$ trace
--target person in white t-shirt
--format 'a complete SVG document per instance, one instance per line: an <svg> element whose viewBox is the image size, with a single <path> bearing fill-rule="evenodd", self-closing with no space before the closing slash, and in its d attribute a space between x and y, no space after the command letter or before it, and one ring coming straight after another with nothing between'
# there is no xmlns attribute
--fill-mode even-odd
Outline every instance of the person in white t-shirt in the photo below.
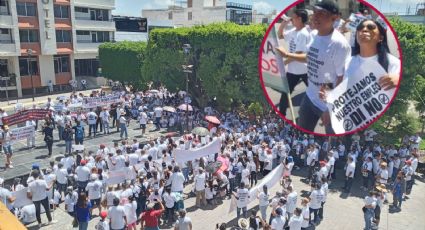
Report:
<svg viewBox="0 0 425 230"><path fill-rule="evenodd" d="M257 199L259 199L259 207L262 219L265 220L267 219L266 210L267 212L267 207L269 204L269 195L267 185L263 185L263 191L259 192L257 196Z"/></svg>
<svg viewBox="0 0 425 230"><path fill-rule="evenodd" d="M148 117L146 113L146 112L143 111L145 110L142 110L139 115L139 119L140 127L142 130L142 135L146 134L145 133Z"/></svg>
<svg viewBox="0 0 425 230"><path fill-rule="evenodd" d="M80 193L84 191L85 191L87 184L90 178L90 170L86 165L87 161L86 160L82 160L81 159L80 164L75 170L75 173L77 177L76 179L77 181L78 192Z"/></svg>
<svg viewBox="0 0 425 230"><path fill-rule="evenodd" d="M290 217L288 224L289 228L289 230L300 230L302 229L303 219L302 213L302 209L298 208L297 207L294 211L294 215Z"/></svg>
<svg viewBox="0 0 425 230"><path fill-rule="evenodd" d="M281 208L277 208L275 211L276 215L273 219L271 223L271 229L274 230L279 230L284 229L285 223L286 223L286 219L285 214Z"/></svg>
<svg viewBox="0 0 425 230"><path fill-rule="evenodd" d="M310 42L307 46L308 50L305 54L290 54L285 51L281 52L282 56L294 60L307 63L308 86L299 110L298 125L305 129L313 132L320 118L326 126L326 133L334 133L330 123L328 115L324 114L328 109L326 103L320 98L320 89L323 87L335 87L342 81L344 72L345 60L350 57L351 49L345 37L337 30L333 28L333 24L338 17L339 9L336 3L332 1L324 0L326 1L317 2L314 7L313 22L315 29L317 29L317 34L314 34Z"/></svg>
<svg viewBox="0 0 425 230"><path fill-rule="evenodd" d="M190 218L186 216L186 210L182 209L180 210L179 211L179 217L176 222L174 229L175 230L192 230L192 222Z"/></svg>
<svg viewBox="0 0 425 230"><path fill-rule="evenodd" d="M40 228L41 226L40 206L42 205L45 209L47 218L48 218L49 224L58 222L55 220L53 220L50 211L49 203L47 195L47 191L51 189L53 185L53 183L48 186L45 180L38 177L40 177L39 170L33 170L32 172L32 176L35 180L28 184L27 197L32 200L35 206L36 212L36 217Z"/></svg>
<svg viewBox="0 0 425 230"><path fill-rule="evenodd" d="M317 224L320 220L319 213L320 208L322 207L322 202L324 198L324 194L322 190L321 191L321 187L320 183L317 183L313 185L313 189L314 189L311 193L309 197L310 197L310 210L313 214L314 216L313 223Z"/></svg>
<svg viewBox="0 0 425 230"><path fill-rule="evenodd" d="M201 202L205 207L206 203L205 191L206 175L202 167L201 167L197 170L199 170L199 174L196 175L194 179L194 183L196 195L196 205L199 209L201 206Z"/></svg>
<svg viewBox="0 0 425 230"><path fill-rule="evenodd" d="M108 217L110 220L110 225L111 229L124 229L127 224L127 219L124 207L120 205L120 201L119 198L115 197L113 200L113 206L109 208L108 213Z"/></svg>
<svg viewBox="0 0 425 230"><path fill-rule="evenodd" d="M278 32L279 38L283 38L287 41L289 48L289 55L293 53L298 54L307 54L307 44L309 44L311 37L305 25L308 20L308 12L304 9L296 9L292 15L290 20L295 28L293 28L287 31L283 32L283 28L287 27L289 21L285 21L280 24ZM306 86L308 85L307 68L307 64L304 62L300 62L295 60L287 59L287 73L286 73L288 84L289 89L289 93L292 93L296 85L302 80ZM279 104L279 110L285 117L288 106L288 101L287 92L283 92L281 96Z"/></svg>
<svg viewBox="0 0 425 230"><path fill-rule="evenodd" d="M96 208L97 207L99 211L100 214L101 212L101 207L100 203L101 197L103 191L102 190L103 185L102 183L98 178L97 174L92 174L90 177L90 181L87 185L85 189L88 193L88 198L89 198L92 205L92 209Z"/></svg>
<svg viewBox="0 0 425 230"><path fill-rule="evenodd" d="M101 113L100 112L100 117L102 121L102 124L104 128L104 134L108 134L110 133L109 126L110 118L110 114L107 108L108 107L104 107Z"/></svg>
<svg viewBox="0 0 425 230"><path fill-rule="evenodd" d="M64 201L65 206L65 210L67 211L70 216L74 217L74 207L77 203L78 199L78 194L77 192L73 190L72 186L69 186L67 189L66 195Z"/></svg>
<svg viewBox="0 0 425 230"><path fill-rule="evenodd" d="M344 190L347 194L348 193L350 192L354 177L356 164L351 156L348 157L348 159L345 174L345 181Z"/></svg>
<svg viewBox="0 0 425 230"><path fill-rule="evenodd" d="M249 195L249 191L246 187L245 189L245 183L243 182L241 182L239 187L236 193L234 191L233 193L237 201L237 219L241 218L240 217L240 213L242 210L242 214L245 219L247 216L247 207L250 196Z"/></svg>
<svg viewBox="0 0 425 230"><path fill-rule="evenodd" d="M90 109L90 111L91 112L87 113L87 120L89 127L89 136L90 138L93 130L94 137L96 137L96 125L97 117L98 117L96 113L92 110L94 109Z"/></svg>

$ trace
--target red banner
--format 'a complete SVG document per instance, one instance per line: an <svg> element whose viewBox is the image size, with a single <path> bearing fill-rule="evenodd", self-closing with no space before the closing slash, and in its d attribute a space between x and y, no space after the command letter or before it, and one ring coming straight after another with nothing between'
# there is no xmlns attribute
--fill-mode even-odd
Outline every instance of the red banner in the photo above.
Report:
<svg viewBox="0 0 425 230"><path fill-rule="evenodd" d="M3 124L12 125L18 124L32 119L36 120L40 120L45 118L49 111L44 109L29 109L31 110L26 110L20 111L12 115L7 116L2 118L3 122Z"/></svg>

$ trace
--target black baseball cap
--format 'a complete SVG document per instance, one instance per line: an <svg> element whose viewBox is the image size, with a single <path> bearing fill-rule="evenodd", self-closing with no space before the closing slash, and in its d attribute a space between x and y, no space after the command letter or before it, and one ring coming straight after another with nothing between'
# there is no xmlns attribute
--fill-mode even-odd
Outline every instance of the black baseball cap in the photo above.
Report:
<svg viewBox="0 0 425 230"><path fill-rule="evenodd" d="M325 10L332 14L339 14L339 8L337 4L333 1L331 0L324 0L320 2L319 2L314 5L314 8L320 10Z"/></svg>

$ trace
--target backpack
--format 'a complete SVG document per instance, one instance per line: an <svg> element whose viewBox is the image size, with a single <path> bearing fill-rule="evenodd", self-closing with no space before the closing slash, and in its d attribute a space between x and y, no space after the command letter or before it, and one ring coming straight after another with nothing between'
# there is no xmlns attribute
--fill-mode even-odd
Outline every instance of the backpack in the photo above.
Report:
<svg viewBox="0 0 425 230"><path fill-rule="evenodd" d="M75 134L76 138L82 138L84 137L84 133L83 128L84 127L78 126L77 125Z"/></svg>

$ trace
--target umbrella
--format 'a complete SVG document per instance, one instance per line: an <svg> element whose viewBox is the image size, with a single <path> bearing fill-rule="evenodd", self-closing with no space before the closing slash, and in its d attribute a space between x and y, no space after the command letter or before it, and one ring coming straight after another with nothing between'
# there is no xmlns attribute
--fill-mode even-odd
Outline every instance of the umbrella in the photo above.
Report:
<svg viewBox="0 0 425 230"><path fill-rule="evenodd" d="M210 173L214 173L218 171L221 167L223 163L219 161L215 162L212 162L207 165L205 169L206 171Z"/></svg>
<svg viewBox="0 0 425 230"><path fill-rule="evenodd" d="M192 132L192 133L197 135L200 136L206 136L210 134L209 130L203 127L197 127L193 129Z"/></svg>
<svg viewBox="0 0 425 230"><path fill-rule="evenodd" d="M164 106L163 109L164 111L174 113L176 112L176 109L174 107L170 106Z"/></svg>
<svg viewBox="0 0 425 230"><path fill-rule="evenodd" d="M193 111L193 109L191 105L185 104L180 104L182 105L178 106L178 109L185 111Z"/></svg>
<svg viewBox="0 0 425 230"><path fill-rule="evenodd" d="M211 123L215 124L220 125L221 123L217 117L215 116L206 116L205 119L206 120Z"/></svg>

